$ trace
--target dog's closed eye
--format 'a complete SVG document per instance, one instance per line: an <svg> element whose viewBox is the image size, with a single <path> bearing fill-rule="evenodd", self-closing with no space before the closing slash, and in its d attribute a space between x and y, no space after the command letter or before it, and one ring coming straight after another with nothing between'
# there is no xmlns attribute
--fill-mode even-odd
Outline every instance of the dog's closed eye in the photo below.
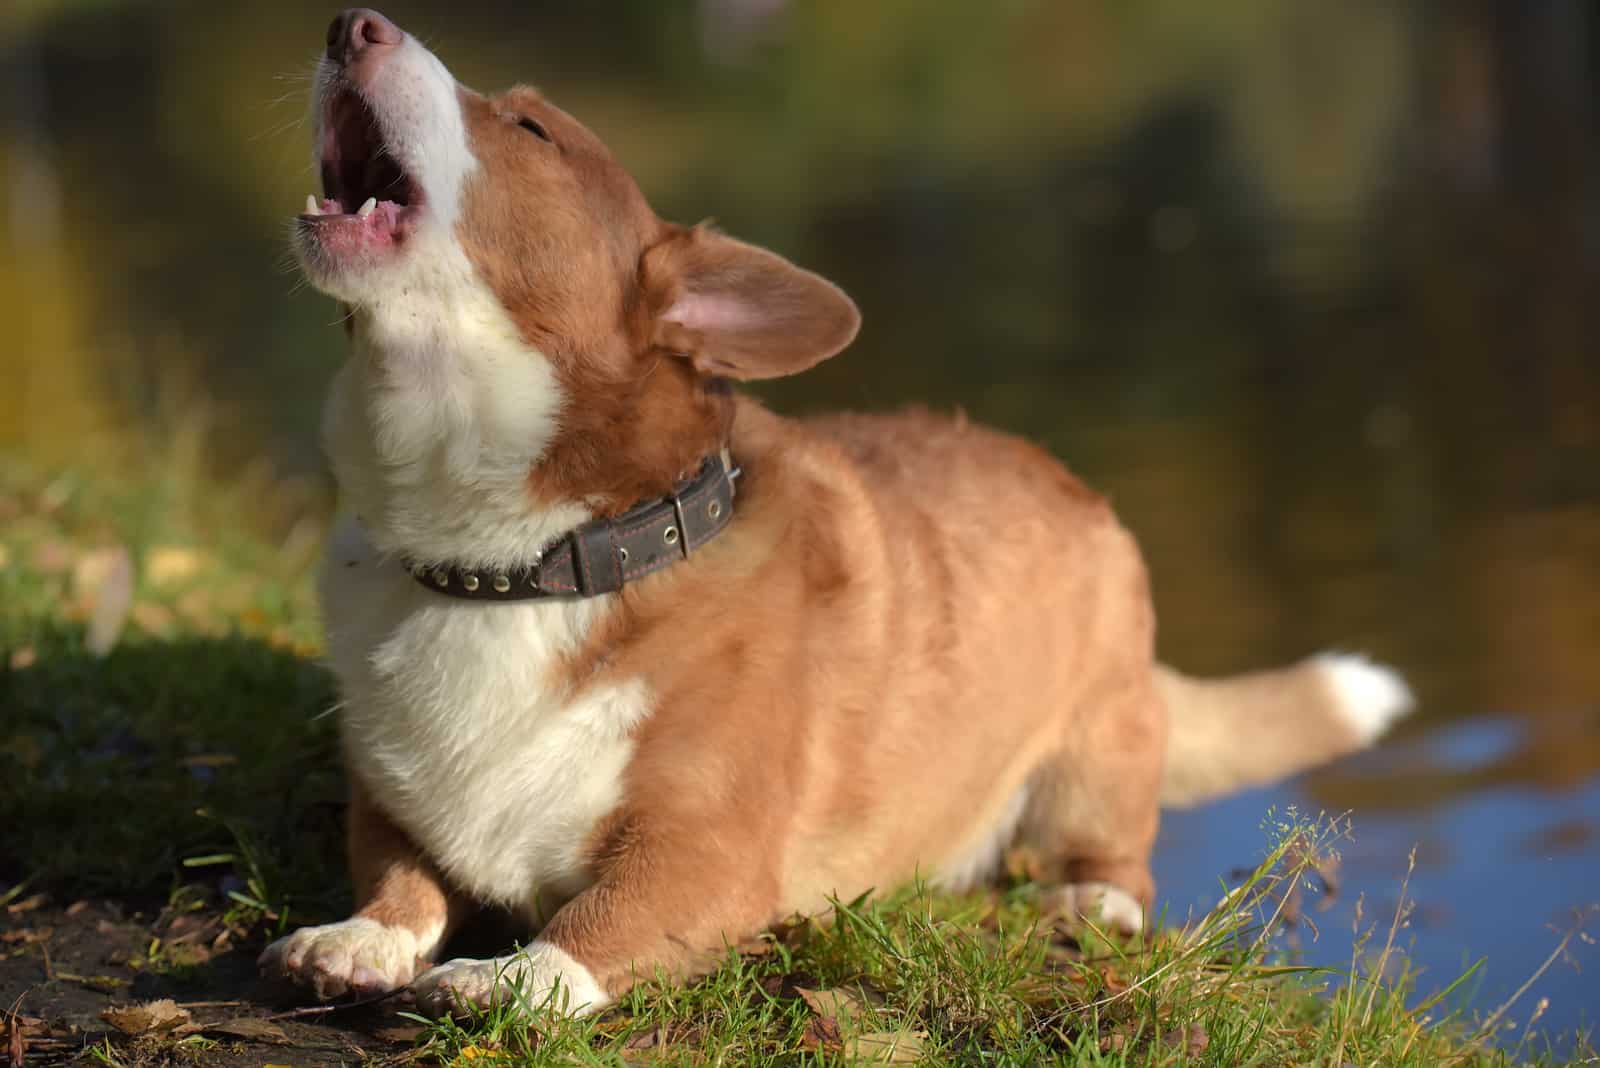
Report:
<svg viewBox="0 0 1600 1068"><path fill-rule="evenodd" d="M553 143L553 140L544 126L532 118L523 117L518 120L518 125L532 133L544 141Z"/></svg>

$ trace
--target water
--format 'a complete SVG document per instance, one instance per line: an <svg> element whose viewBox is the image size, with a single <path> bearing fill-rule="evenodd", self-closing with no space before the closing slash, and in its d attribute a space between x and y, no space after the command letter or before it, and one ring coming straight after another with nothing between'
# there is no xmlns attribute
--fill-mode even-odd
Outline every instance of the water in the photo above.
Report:
<svg viewBox="0 0 1600 1068"><path fill-rule="evenodd" d="M1332 647L1366 651L1403 669L1418 691L1421 709L1383 749L1295 782L1168 818L1156 864L1172 912L1215 898L1217 876L1254 860L1268 808L1354 813L1340 900L1305 953L1327 963L1347 961L1352 901L1365 894L1369 916L1391 907L1415 845L1415 955L1441 987L1471 958L1490 960L1471 1004L1489 1010L1541 963L1575 909L1600 899L1600 369L1593 351L1600 216L1595 179L1595 14L1582 0L1430 6L1220 2L797 5L757 0L534 11L489 0L459 0L447 10L404 4L388 12L429 41L469 84L533 79L606 137L668 218L706 218L833 277L859 299L867 324L850 353L764 393L790 411L930 402L1039 438L1110 496L1147 551L1160 612L1162 657L1193 673L1237 671ZM58 454L110 415L157 422L196 393L215 398L238 431L218 446L222 463L265 449L285 471L316 470L316 402L340 347L333 309L283 269L283 224L313 185L302 118L305 82L329 10L300 0L229 11L196 3L101 3L30 4L8 40L5 246L0 292L9 396L0 402L0 441ZM1599 1006L1572 967L1558 963L1531 993L1552 999L1544 1024L1571 1029Z"/></svg>

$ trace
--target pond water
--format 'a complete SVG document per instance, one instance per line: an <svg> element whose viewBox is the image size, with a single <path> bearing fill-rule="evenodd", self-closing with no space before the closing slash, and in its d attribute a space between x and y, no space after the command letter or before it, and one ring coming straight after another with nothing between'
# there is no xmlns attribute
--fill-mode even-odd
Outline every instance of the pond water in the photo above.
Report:
<svg viewBox="0 0 1600 1068"><path fill-rule="evenodd" d="M1600 900L1600 361L1594 352L1600 236L1595 99L1596 12L1582 0L1460 5L1330 5L1310 0L989 5L712 0L541 11L492 0L459 0L446 8L407 3L388 12L433 45L469 84L534 80L608 139L666 217L717 220L836 279L859 300L867 325L850 353L764 393L780 408L950 406L1039 439L1110 496L1147 551L1160 613L1162 657L1192 673L1241 671L1332 647L1362 651L1399 667L1416 687L1421 707L1381 749L1289 784L1169 817L1156 862L1163 898L1175 915L1215 898L1218 876L1257 857L1268 808L1352 813L1338 906L1322 917L1311 960L1347 963L1352 901L1390 911L1415 846L1413 955L1441 987L1470 959L1489 958L1470 1005L1489 1011L1539 966L1577 910ZM312 186L303 122L305 83L329 10L300 0L248 6L65 2L22 5L7 37L6 260L0 262L0 314L12 336L0 366L18 387L0 403L0 442L59 455L104 414L168 419L174 396L209 395L238 429L217 450L224 465L265 449L285 472L316 471L316 403L340 345L332 309L284 270L283 224ZM1543 1026L1570 1030L1600 1009L1592 981L1562 962L1542 977L1517 1015L1549 996Z"/></svg>

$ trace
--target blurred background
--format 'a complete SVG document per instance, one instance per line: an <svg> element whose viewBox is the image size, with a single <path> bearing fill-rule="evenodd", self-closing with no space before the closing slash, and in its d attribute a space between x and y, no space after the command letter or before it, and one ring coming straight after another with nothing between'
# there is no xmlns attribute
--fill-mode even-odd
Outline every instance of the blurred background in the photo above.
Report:
<svg viewBox="0 0 1600 1068"><path fill-rule="evenodd" d="M861 304L866 326L847 355L762 392L785 411L927 402L1037 438L1108 495L1146 548L1160 610L1162 657L1194 673L1242 670L1332 647L1368 652L1408 674L1422 706L1385 749L1302 781L1168 819L1157 863L1164 898L1176 915L1216 898L1218 875L1257 856L1267 808L1355 813L1340 902L1307 955L1347 963L1353 898L1367 895L1366 917L1392 906L1414 845L1415 957L1445 984L1466 960L1489 957L1474 1003L1489 1008L1530 974L1600 890L1600 398L1596 66L1600 16L1590 0L998 0L982 4L920 0L683 0L585 5L458 0L384 7L474 87L534 82L604 137L666 218L706 219L838 280ZM105 0L11 0L0 12L0 457L42 472L116 465L184 443L183 472L258 487L238 513L284 544L311 545L331 502L314 435L322 391L342 352L332 304L299 284L286 253L287 224L315 183L306 121L308 80L333 6L296 0L246 5ZM1548 1026L1573 1027L1600 1005L1565 961L1540 980Z"/></svg>

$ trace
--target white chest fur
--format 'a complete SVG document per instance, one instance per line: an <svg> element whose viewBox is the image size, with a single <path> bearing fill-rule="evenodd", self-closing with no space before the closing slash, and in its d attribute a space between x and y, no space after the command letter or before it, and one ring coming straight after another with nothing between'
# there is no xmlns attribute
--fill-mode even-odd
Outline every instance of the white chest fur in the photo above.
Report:
<svg viewBox="0 0 1600 1068"><path fill-rule="evenodd" d="M496 604L452 599L421 588L399 565L400 554L489 568L525 563L554 536L589 517L581 501L535 507L526 482L555 431L563 399L547 360L528 346L454 246L444 238L410 257L418 277L397 298L371 301L356 318L351 357L336 379L325 413L324 437L344 500L363 520L345 519L330 544L321 593L331 661L341 686L341 724L348 764L383 809L457 885L487 901L533 906L577 892L587 882L585 848L595 825L618 803L635 727L651 700L642 682L575 688L562 682L561 663L611 607L609 598Z"/></svg>
<svg viewBox="0 0 1600 1068"><path fill-rule="evenodd" d="M641 682L572 689L552 684L558 664L609 606L604 599L487 604L439 596L418 586L395 562L379 558L354 520L343 521L330 544L323 585L330 657L342 688L341 726L350 767L384 809L459 886L485 900L523 907L571 895L588 883L584 849L595 826L619 801L622 773L632 753L632 730L648 711L649 695Z"/></svg>

